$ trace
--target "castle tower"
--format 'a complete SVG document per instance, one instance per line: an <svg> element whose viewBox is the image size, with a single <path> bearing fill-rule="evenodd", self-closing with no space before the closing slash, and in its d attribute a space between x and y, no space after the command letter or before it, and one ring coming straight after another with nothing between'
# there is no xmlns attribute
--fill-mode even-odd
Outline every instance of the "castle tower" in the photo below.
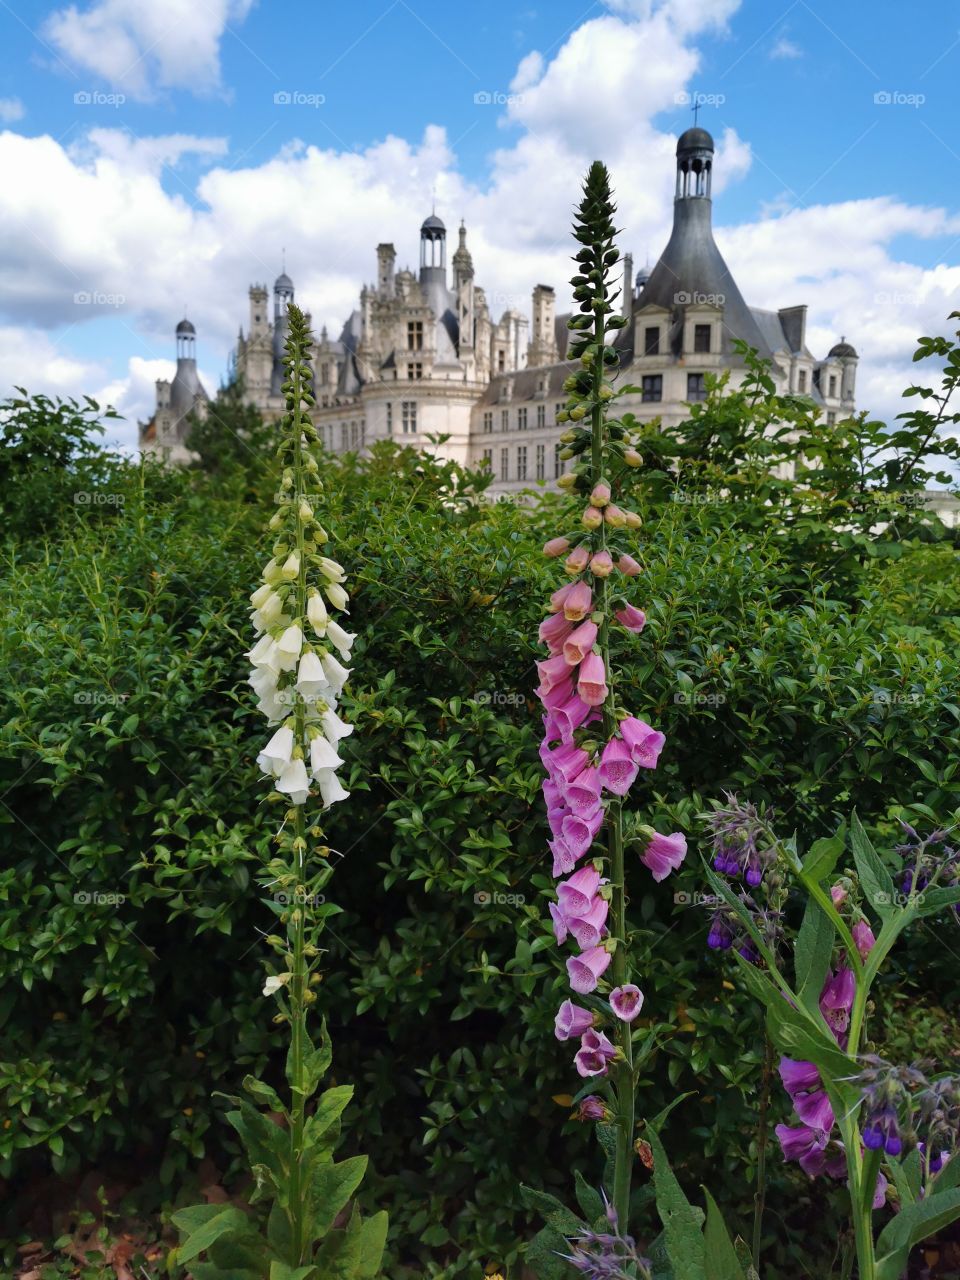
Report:
<svg viewBox="0 0 960 1280"><path fill-rule="evenodd" d="M708 353L722 355L729 364L741 363L733 345L738 338L767 356L769 348L714 240L712 225L712 171L715 141L705 129L696 127L686 130L678 139L673 229L668 243L637 298L636 312L654 308L665 327L661 352L679 357L705 347L695 348L695 331L710 328ZM647 326L637 323L637 342L641 341Z"/></svg>
<svg viewBox="0 0 960 1280"><path fill-rule="evenodd" d="M436 282L446 285L446 228L442 220L432 213L423 223L421 227L420 254L420 271L419 275L421 286Z"/></svg>
<svg viewBox="0 0 960 1280"><path fill-rule="evenodd" d="M841 382L841 400L845 408L849 407L851 412L855 399L856 376L859 357L855 348L841 337L841 341L830 350L828 358L839 360L842 369Z"/></svg>
<svg viewBox="0 0 960 1280"><path fill-rule="evenodd" d="M555 327L555 290L550 286L539 284L532 291L532 339L528 347L527 365L533 367L543 366L556 363L559 358Z"/></svg>
<svg viewBox="0 0 960 1280"><path fill-rule="evenodd" d="M459 230L459 243L452 260L454 289L457 296L459 336L459 351L462 358L466 353L475 349L476 336L475 327L474 268L472 258L466 243L466 226L462 221Z"/></svg>
<svg viewBox="0 0 960 1280"><path fill-rule="evenodd" d="M287 307L294 301L294 284L284 270L277 278L274 284L273 363L270 396L282 396L283 364L288 327Z"/></svg>

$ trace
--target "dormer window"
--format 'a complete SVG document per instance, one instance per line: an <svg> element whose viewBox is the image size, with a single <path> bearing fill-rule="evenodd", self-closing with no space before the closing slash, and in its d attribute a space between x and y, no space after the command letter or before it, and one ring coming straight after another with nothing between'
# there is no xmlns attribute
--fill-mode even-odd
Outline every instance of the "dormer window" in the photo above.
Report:
<svg viewBox="0 0 960 1280"><path fill-rule="evenodd" d="M408 350L419 351L423 349L423 323L420 321L412 321L407 324Z"/></svg>
<svg viewBox="0 0 960 1280"><path fill-rule="evenodd" d="M830 398L836 397L837 391L837 375L830 375L829 380L829 389L828 393Z"/></svg>
<svg viewBox="0 0 960 1280"><path fill-rule="evenodd" d="M709 324L695 324L694 329L694 338L693 349L695 353L709 353L711 350L711 334L712 326Z"/></svg>
<svg viewBox="0 0 960 1280"><path fill-rule="evenodd" d="M650 326L645 328L644 337L644 354L648 356L654 356L659 355L660 337L660 330L659 326Z"/></svg>
<svg viewBox="0 0 960 1280"><path fill-rule="evenodd" d="M804 394L807 392L807 370L800 370L798 374L798 389L799 393Z"/></svg>

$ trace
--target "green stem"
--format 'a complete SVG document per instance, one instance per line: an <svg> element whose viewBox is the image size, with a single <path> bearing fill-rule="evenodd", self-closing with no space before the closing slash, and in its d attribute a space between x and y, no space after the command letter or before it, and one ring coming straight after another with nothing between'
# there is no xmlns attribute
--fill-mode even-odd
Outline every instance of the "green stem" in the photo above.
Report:
<svg viewBox="0 0 960 1280"><path fill-rule="evenodd" d="M763 1218L765 1206L766 1180L766 1160L768 1140L768 1113L770 1101L774 1051L769 1037L764 1037L764 1053L759 1110L757 1139L758 1146L757 1183L755 1198L752 1249L753 1268L759 1273Z"/></svg>
<svg viewBox="0 0 960 1280"><path fill-rule="evenodd" d="M292 945L292 974L290 986L291 1033L290 1182L291 1266L303 1265L305 1251L302 1181L302 1164L305 1121L305 1086L304 1063L307 1007L306 1002L307 980L305 946L307 901L305 824L303 806L297 805L295 809L294 867L295 881ZM298 502L303 491L302 367L299 351L291 373L293 408L294 456L294 501ZM296 616L301 619L306 618L307 596L307 570L303 521L298 518L296 522L299 563ZM305 736L305 712L303 700L298 696L295 703L295 740L302 744Z"/></svg>
<svg viewBox="0 0 960 1280"><path fill-rule="evenodd" d="M617 1128L612 1201L621 1231L628 1232L632 1174L634 1158L635 1098L631 1023L619 1022L616 1039L622 1056L613 1069L617 1102ZM621 800L611 800L607 812L607 842L612 890L611 911L612 936L617 941L611 964L613 986L622 986L628 981L625 870ZM593 403L591 411L592 438L591 443L592 483L596 483L605 477L605 413L600 394L605 384L603 354L606 330L604 312L596 312L594 329L595 353L593 364ZM604 741L608 741L615 735L617 724L612 666L610 659L609 586L607 578L599 578L598 608L603 617L598 634L599 650L604 662L608 693L602 709ZM598 268L603 264L604 248L600 243L594 246ZM606 549L606 523L600 529L601 548ZM599 294L605 295L602 285Z"/></svg>

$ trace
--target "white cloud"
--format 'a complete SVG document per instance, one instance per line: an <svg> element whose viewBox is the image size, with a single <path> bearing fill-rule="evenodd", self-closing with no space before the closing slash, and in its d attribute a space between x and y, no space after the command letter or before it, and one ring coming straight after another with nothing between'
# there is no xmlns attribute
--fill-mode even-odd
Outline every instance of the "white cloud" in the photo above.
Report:
<svg viewBox="0 0 960 1280"><path fill-rule="evenodd" d="M781 36L772 47L769 54L770 58L775 60L780 59L794 59L801 58L804 54L802 48L785 36Z"/></svg>
<svg viewBox="0 0 960 1280"><path fill-rule="evenodd" d="M96 0L83 11L73 5L55 12L44 23L43 34L68 62L136 98L149 99L159 90L184 89L203 94L221 89L220 44L226 31L244 20L254 0L166 0L161 4L151 0Z"/></svg>
<svg viewBox="0 0 960 1280"><path fill-rule="evenodd" d="M17 98L0 98L0 123L12 123L23 118L25 114L25 109L22 102Z"/></svg>

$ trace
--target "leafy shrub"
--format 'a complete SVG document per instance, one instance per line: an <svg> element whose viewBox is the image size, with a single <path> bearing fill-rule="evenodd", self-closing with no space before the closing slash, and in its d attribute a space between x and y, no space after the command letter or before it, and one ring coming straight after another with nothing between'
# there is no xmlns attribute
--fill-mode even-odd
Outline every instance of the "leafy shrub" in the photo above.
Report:
<svg viewBox="0 0 960 1280"><path fill-rule="evenodd" d="M245 689L246 596L257 576L253 555L274 479L165 472L128 462L109 480L125 498L109 512L93 504L25 558L11 545L4 568L0 758L0 946L5 1057L0 1069L2 1175L20 1182L47 1159L64 1173L122 1151L159 1166L158 1199L173 1199L203 1153L230 1162L205 1100L214 1088L235 1091L246 1072L278 1071L253 932L268 920L250 887L250 865L263 856L271 827L259 815L254 757L262 737ZM391 1212L391 1277L475 1275L477 1261L516 1265L530 1226L516 1187L531 1178L559 1190L586 1145L569 1112L567 1051L550 1037L562 982L549 949L541 895L549 888L532 697L537 610L548 584L538 548L555 526L555 497L532 509L480 501L483 482L451 465L384 445L370 458L329 460L330 529L354 580L355 660L350 814L331 813L330 838L343 854L323 997L337 1051L336 1074L357 1084L353 1142L374 1153L368 1197ZM944 547L908 548L897 563L866 563L853 596L814 581L800 604L784 605L785 581L796 591L796 563L773 530L747 529L728 506L666 503L647 506L649 624L634 664L630 702L664 728L669 744L646 792L652 821L695 834L694 814L726 786L767 801L814 835L830 833L854 801L873 830L889 831L900 803L922 803L938 814L957 807L957 662L952 598L939 577ZM644 969L648 1011L663 1027L644 1098L650 1114L690 1089L668 1144L684 1185L702 1180L708 1164L740 1220L752 1189L721 1175L750 1163L761 1040L756 1011L703 957L704 913L670 897L698 886L696 867L670 887L634 877L635 906L656 931ZM783 1276L796 1274L804 1210L822 1212L817 1191L773 1160L770 1209L798 1226L779 1251ZM948 959L907 952L929 988L952 990Z"/></svg>

